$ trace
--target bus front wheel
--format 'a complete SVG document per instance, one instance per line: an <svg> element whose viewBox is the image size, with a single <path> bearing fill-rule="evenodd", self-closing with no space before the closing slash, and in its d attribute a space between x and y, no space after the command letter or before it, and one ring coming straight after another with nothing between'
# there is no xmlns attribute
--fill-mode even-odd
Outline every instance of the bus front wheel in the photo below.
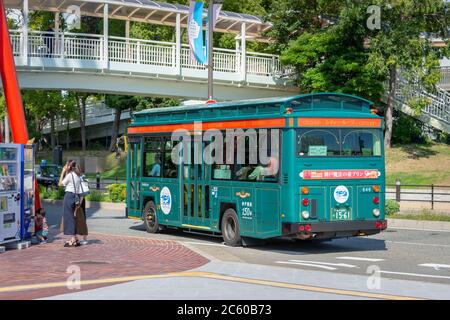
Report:
<svg viewBox="0 0 450 320"><path fill-rule="evenodd" d="M159 230L159 225L157 219L156 213L155 206L153 201L148 201L145 206L144 209L143 219L146 229L148 233L157 233Z"/></svg>
<svg viewBox="0 0 450 320"><path fill-rule="evenodd" d="M237 246L241 245L241 241L240 228L238 218L236 213L234 209L230 208L224 212L222 219L222 234L225 244L232 246Z"/></svg>

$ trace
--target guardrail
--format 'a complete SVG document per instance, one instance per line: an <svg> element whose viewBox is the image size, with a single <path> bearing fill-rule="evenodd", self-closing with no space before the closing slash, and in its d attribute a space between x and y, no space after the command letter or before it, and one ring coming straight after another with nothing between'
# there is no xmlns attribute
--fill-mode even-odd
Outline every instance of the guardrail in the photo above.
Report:
<svg viewBox="0 0 450 320"><path fill-rule="evenodd" d="M395 200L398 202L426 202L431 203L431 209L435 209L434 208L435 203L450 203L450 186L436 185L433 184L429 185L403 185L397 179L397 183L394 185L386 185L386 198Z"/></svg>
<svg viewBox="0 0 450 320"><path fill-rule="evenodd" d="M106 42L103 35L62 32L29 31L27 39L20 30L10 30L10 36L14 55L18 57L26 55L31 58L43 58L106 61L140 65L148 65L159 67L176 69L181 68L199 70L206 70L206 66L198 63L192 59L189 47L185 43L181 45L179 54L177 44L172 42L156 41L110 36ZM214 71L270 77L284 75L278 56L274 55L254 52L246 52L245 69L243 71L242 56L243 52L239 50L234 50L219 48L214 48Z"/></svg>

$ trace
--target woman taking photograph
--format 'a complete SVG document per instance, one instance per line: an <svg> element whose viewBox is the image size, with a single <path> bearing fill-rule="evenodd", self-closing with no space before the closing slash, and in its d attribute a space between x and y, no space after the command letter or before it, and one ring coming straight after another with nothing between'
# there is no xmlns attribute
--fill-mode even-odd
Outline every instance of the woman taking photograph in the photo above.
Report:
<svg viewBox="0 0 450 320"><path fill-rule="evenodd" d="M80 204L81 199L78 195L80 194L81 179L77 173L77 167L76 162L72 160L67 162L62 171L59 181L59 186L65 187L65 194L63 204L63 219L64 235L71 236L70 240L65 242L64 247L71 247L80 246L80 243L77 238L76 233L76 217L75 219L76 209Z"/></svg>

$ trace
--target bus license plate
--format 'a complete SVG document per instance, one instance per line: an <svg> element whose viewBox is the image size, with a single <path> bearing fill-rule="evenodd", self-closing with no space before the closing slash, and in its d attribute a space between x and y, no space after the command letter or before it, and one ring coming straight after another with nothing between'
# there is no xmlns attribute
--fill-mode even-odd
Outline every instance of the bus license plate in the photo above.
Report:
<svg viewBox="0 0 450 320"><path fill-rule="evenodd" d="M332 220L351 220L351 213L349 209L344 208L340 208L338 209L334 209L333 212L334 213L334 217L332 217Z"/></svg>

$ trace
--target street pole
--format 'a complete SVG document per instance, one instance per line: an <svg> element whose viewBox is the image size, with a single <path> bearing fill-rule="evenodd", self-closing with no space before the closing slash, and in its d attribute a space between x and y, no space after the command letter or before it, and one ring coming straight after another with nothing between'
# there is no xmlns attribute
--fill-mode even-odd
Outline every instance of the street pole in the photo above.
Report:
<svg viewBox="0 0 450 320"><path fill-rule="evenodd" d="M209 100L213 100L213 47L213 31L214 27L213 23L214 7L214 0L209 0L208 15L208 68L208 98Z"/></svg>

